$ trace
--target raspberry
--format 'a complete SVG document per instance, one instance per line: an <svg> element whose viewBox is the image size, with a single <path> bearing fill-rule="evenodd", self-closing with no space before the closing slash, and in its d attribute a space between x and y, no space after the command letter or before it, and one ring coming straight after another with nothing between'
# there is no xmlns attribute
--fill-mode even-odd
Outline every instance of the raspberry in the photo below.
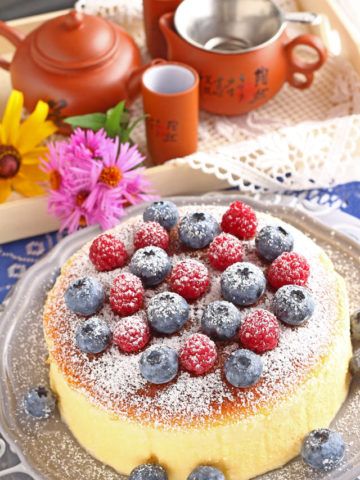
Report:
<svg viewBox="0 0 360 480"><path fill-rule="evenodd" d="M110 304L113 311L122 316L132 315L138 311L143 306L144 289L141 280L131 273L122 273L114 279L110 292Z"/></svg>
<svg viewBox="0 0 360 480"><path fill-rule="evenodd" d="M139 316L134 316L132 317L127 317L119 321L115 328L113 335L113 341L119 348L121 350L128 353L138 352L146 346L150 339L150 329L145 319Z"/></svg>
<svg viewBox="0 0 360 480"><path fill-rule="evenodd" d="M279 324L275 316L267 310L259 309L249 314L245 319L240 328L239 335L240 341L244 347L257 353L262 353L275 348L278 344L280 333L280 329Z"/></svg>
<svg viewBox="0 0 360 480"><path fill-rule="evenodd" d="M147 222L142 224L135 234L134 239L134 243L135 249L140 249L149 246L155 246L167 250L169 245L169 235L167 231L159 223L155 222Z"/></svg>
<svg viewBox="0 0 360 480"><path fill-rule="evenodd" d="M203 334L197 333L190 336L186 341L182 348L181 348L179 356L182 367L186 370L196 375L201 375L209 371L215 364L217 357L217 351L215 343L210 338Z"/></svg>
<svg viewBox="0 0 360 480"><path fill-rule="evenodd" d="M295 252L285 252L278 257L270 266L268 272L268 280L272 287L279 288L285 285L295 285L302 286L306 285L310 272L310 267L305 257Z"/></svg>
<svg viewBox="0 0 360 480"><path fill-rule="evenodd" d="M127 262L128 256L125 246L122 241L121 241L110 234L102 234L92 242L89 253L89 258L98 271L110 271L123 266Z"/></svg>
<svg viewBox="0 0 360 480"><path fill-rule="evenodd" d="M220 270L224 270L231 265L238 262L242 261L244 256L244 252L243 247L241 243L237 238L232 235L226 233L222 233L213 240L209 247L208 252L208 257L209 261L213 268Z"/></svg>
<svg viewBox="0 0 360 480"><path fill-rule="evenodd" d="M169 283L172 290L188 300L193 300L198 298L207 291L210 285L210 280L207 268L201 263L195 260L190 259L177 263L172 271L169 279Z"/></svg>
<svg viewBox="0 0 360 480"><path fill-rule="evenodd" d="M257 224L257 220L256 215L253 209L249 206L240 201L234 201L230 206L223 216L221 224L223 231L231 234L241 239L246 240L252 238L256 234Z"/></svg>

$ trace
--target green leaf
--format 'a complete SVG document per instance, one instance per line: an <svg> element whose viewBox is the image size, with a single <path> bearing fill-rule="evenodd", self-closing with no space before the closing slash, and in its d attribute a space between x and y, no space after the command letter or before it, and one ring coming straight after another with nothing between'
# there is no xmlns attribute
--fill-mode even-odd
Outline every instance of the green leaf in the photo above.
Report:
<svg viewBox="0 0 360 480"><path fill-rule="evenodd" d="M107 111L106 115L105 130L109 136L113 138L113 137L117 136L121 133L121 129L120 125L121 121L125 108L125 101L122 101L113 108Z"/></svg>
<svg viewBox="0 0 360 480"><path fill-rule="evenodd" d="M97 131L105 127L106 119L106 115L102 113L92 113L94 114L89 114L77 116L67 117L64 121L74 127L78 127L90 129L94 131Z"/></svg>

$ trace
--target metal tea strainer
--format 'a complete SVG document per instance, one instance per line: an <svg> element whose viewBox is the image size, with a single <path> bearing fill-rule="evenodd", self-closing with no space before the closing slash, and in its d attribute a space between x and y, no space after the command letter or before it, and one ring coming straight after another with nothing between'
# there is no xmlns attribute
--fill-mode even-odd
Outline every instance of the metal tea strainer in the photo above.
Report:
<svg viewBox="0 0 360 480"><path fill-rule="evenodd" d="M215 51L219 53L232 54L256 49L280 35L288 22L295 22L314 25L321 21L321 17L315 13L305 12L283 13L272 0L184 0L177 8L174 19L175 27L179 35L193 45L202 49Z"/></svg>

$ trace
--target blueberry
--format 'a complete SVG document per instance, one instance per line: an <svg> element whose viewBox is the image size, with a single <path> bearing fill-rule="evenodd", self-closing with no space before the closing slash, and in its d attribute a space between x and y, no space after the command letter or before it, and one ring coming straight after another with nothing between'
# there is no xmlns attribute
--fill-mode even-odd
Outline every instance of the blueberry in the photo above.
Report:
<svg viewBox="0 0 360 480"><path fill-rule="evenodd" d="M177 207L174 203L170 201L163 201L157 201L148 206L145 210L143 215L143 219L146 223L151 221L156 222L163 226L165 229L169 230L174 227L178 223L179 215Z"/></svg>
<svg viewBox="0 0 360 480"><path fill-rule="evenodd" d="M141 356L140 361L140 373L145 379L151 383L158 384L163 384L171 381L176 375L178 371L178 356L176 351L166 346L154 345L146 350Z"/></svg>
<svg viewBox="0 0 360 480"><path fill-rule="evenodd" d="M313 314L315 307L315 302L309 290L303 287L294 285L286 285L277 290L273 299L273 307L274 313L278 319L289 325L300 325L309 319Z"/></svg>
<svg viewBox="0 0 360 480"><path fill-rule="evenodd" d="M246 306L254 304L264 293L266 286L266 279L261 269L253 264L246 262L238 262L227 268L223 273L221 277L221 288L222 296L227 300L239 306Z"/></svg>
<svg viewBox="0 0 360 480"><path fill-rule="evenodd" d="M305 439L302 446L301 455L305 463L316 469L328 471L334 469L340 462L343 458L345 453L345 445L341 435L337 432L327 429L319 429L317 430L313 430Z"/></svg>
<svg viewBox="0 0 360 480"><path fill-rule="evenodd" d="M259 255L264 259L270 262L274 260L280 255L285 252L289 252L293 249L294 241L293 236L284 227L280 226L275 226L269 225L262 228L258 234L255 241L256 249Z"/></svg>
<svg viewBox="0 0 360 480"><path fill-rule="evenodd" d="M130 472L129 480L168 480L167 474L165 470L162 466L154 464L143 464L133 469L131 473Z"/></svg>
<svg viewBox="0 0 360 480"><path fill-rule="evenodd" d="M104 288L98 280L92 277L84 277L76 280L70 284L65 293L65 302L68 308L74 312L74 313L86 316L90 316L96 313L103 305L105 297Z"/></svg>
<svg viewBox="0 0 360 480"><path fill-rule="evenodd" d="M352 336L354 340L360 340L360 309L356 311L351 315L351 330Z"/></svg>
<svg viewBox="0 0 360 480"><path fill-rule="evenodd" d="M182 243L191 248L200 249L208 246L219 232L219 225L215 218L211 214L200 212L196 212L188 214L182 218L179 227L179 236Z"/></svg>
<svg viewBox="0 0 360 480"><path fill-rule="evenodd" d="M146 286L155 286L162 282L171 270L171 260L165 251L159 247L151 246L146 247L136 251L133 256L130 263L130 271L141 279Z"/></svg>
<svg viewBox="0 0 360 480"><path fill-rule="evenodd" d="M188 304L184 298L175 293L168 292L164 292L154 296L150 301L147 309L148 319L151 326L158 332L166 334L171 334L180 330L189 318L189 313L190 309Z"/></svg>
<svg viewBox="0 0 360 480"><path fill-rule="evenodd" d="M241 315L238 309L231 303L224 301L214 301L206 306L201 321L201 328L203 332L214 339L223 340L231 340L236 334L241 324Z"/></svg>
<svg viewBox="0 0 360 480"><path fill-rule="evenodd" d="M360 349L358 349L355 351L350 363L350 368L353 375L359 375L360 373Z"/></svg>
<svg viewBox="0 0 360 480"><path fill-rule="evenodd" d="M225 480L225 476L224 475L221 471L214 467L208 466L199 466L191 472L189 476L188 475L187 480Z"/></svg>
<svg viewBox="0 0 360 480"><path fill-rule="evenodd" d="M263 363L261 357L249 350L243 349L238 349L232 353L226 361L225 366L225 376L229 383L236 387L249 387L256 384L259 380L263 370Z"/></svg>
<svg viewBox="0 0 360 480"><path fill-rule="evenodd" d="M45 419L49 418L54 411L56 402L55 398L49 390L44 387L41 386L30 389L24 398L24 406L25 412L33 417L40 419Z"/></svg>
<svg viewBox="0 0 360 480"><path fill-rule="evenodd" d="M78 347L82 352L96 354L101 352L105 350L109 344L111 339L111 331L106 322L97 317L93 317L88 319L77 327L75 335L76 343Z"/></svg>

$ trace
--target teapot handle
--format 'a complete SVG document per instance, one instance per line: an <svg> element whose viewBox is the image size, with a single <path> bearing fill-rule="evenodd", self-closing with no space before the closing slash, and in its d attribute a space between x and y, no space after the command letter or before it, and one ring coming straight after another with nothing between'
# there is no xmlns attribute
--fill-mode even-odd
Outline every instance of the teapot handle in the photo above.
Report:
<svg viewBox="0 0 360 480"><path fill-rule="evenodd" d="M161 58L157 58L146 64L132 71L128 77L126 82L127 98L129 104L131 104L141 92L141 86L142 76L145 71L152 66L159 65L167 63L167 61Z"/></svg>
<svg viewBox="0 0 360 480"><path fill-rule="evenodd" d="M17 32L16 30L9 26L4 22L0 20L0 36L2 36L5 38L16 47L22 42L25 37L26 36L21 33ZM11 62L8 61L0 57L0 68L2 68L6 70L10 70L10 68Z"/></svg>

